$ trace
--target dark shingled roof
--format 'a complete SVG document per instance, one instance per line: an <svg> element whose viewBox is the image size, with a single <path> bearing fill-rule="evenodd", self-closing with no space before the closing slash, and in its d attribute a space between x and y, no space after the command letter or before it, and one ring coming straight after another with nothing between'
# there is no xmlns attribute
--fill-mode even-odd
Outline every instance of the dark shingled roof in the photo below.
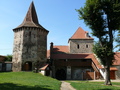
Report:
<svg viewBox="0 0 120 90"><path fill-rule="evenodd" d="M29 8L25 18L24 19L24 20L21 25L20 25L16 28L14 29L17 29L23 27L35 27L43 29L47 31L48 32L46 29L39 24L37 14L35 8L34 3L32 2Z"/></svg>

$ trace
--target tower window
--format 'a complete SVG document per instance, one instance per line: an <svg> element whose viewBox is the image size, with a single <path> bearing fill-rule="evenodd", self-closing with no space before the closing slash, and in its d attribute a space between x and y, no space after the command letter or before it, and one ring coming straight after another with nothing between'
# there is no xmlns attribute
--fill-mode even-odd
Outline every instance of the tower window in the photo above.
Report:
<svg viewBox="0 0 120 90"><path fill-rule="evenodd" d="M77 49L81 48L80 47L78 43L77 45Z"/></svg>
<svg viewBox="0 0 120 90"><path fill-rule="evenodd" d="M88 45L86 45L86 48L88 48Z"/></svg>
<svg viewBox="0 0 120 90"><path fill-rule="evenodd" d="M31 37L31 32L29 32L29 36Z"/></svg>

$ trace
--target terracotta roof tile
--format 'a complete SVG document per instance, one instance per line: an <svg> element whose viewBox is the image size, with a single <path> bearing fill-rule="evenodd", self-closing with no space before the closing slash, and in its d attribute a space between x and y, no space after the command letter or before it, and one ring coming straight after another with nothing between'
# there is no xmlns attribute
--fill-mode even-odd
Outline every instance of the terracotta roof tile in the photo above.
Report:
<svg viewBox="0 0 120 90"><path fill-rule="evenodd" d="M115 67L110 67L110 71L116 71L119 70Z"/></svg>
<svg viewBox="0 0 120 90"><path fill-rule="evenodd" d="M69 53L69 47L67 46L53 46L53 50L52 53L53 53L56 54L54 53L58 54L62 54ZM47 50L47 58L50 59L50 50Z"/></svg>
<svg viewBox="0 0 120 90"><path fill-rule="evenodd" d="M116 52L118 53L115 53L114 58L115 56L115 60L113 60L113 65L120 65L120 52Z"/></svg>
<svg viewBox="0 0 120 90"><path fill-rule="evenodd" d="M87 36L87 34L88 32L83 30L80 26L70 39L94 39L89 36Z"/></svg>
<svg viewBox="0 0 120 90"><path fill-rule="evenodd" d="M40 67L40 70L45 70L48 66L48 64L44 65L41 69Z"/></svg>
<svg viewBox="0 0 120 90"><path fill-rule="evenodd" d="M53 52L59 53L58 52L64 53L68 53L69 51L69 47L67 46L53 46Z"/></svg>

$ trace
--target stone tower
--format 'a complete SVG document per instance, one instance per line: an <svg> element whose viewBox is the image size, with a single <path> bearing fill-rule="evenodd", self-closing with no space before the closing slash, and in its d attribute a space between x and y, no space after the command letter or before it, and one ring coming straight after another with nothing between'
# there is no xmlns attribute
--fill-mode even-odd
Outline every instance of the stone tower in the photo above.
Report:
<svg viewBox="0 0 120 90"><path fill-rule="evenodd" d="M43 65L46 61L47 42L47 35L49 31L47 30L39 24L36 12L34 5L34 3L32 2L26 15L23 22L22 23L22 24L17 27L18 28L13 29L14 33L14 40L13 57L13 61L12 59L13 65L12 70L16 72L17 71L29 71L33 70L37 67L39 66L39 67Z"/></svg>
<svg viewBox="0 0 120 90"><path fill-rule="evenodd" d="M69 41L69 47L70 53L74 54L83 53L92 53L93 41L94 39L89 36L88 32L83 30L83 29L79 27L77 30L69 40L68 43Z"/></svg>

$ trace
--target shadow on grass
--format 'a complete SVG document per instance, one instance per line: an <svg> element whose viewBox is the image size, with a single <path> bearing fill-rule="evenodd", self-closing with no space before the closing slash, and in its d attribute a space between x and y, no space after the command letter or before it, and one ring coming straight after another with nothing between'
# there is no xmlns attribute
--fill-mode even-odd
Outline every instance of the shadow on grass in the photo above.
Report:
<svg viewBox="0 0 120 90"><path fill-rule="evenodd" d="M16 84L10 83L2 83L4 84L0 84L0 90L53 90L48 88L50 88L50 86L46 85L42 85L38 86L40 85L33 86L29 86L25 85L27 86L23 85Z"/></svg>

